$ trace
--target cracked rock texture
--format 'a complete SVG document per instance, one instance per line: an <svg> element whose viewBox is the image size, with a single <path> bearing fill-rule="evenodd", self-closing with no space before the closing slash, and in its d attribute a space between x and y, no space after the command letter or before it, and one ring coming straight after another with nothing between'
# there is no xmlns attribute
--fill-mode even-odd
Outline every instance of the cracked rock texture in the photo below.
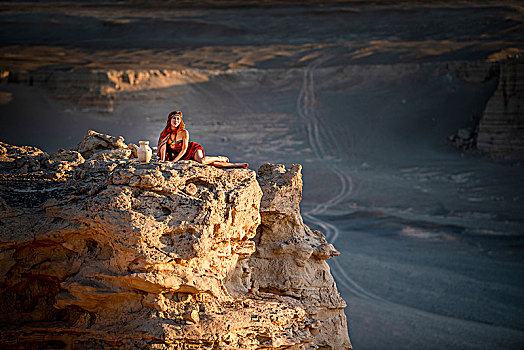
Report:
<svg viewBox="0 0 524 350"><path fill-rule="evenodd" d="M351 349L343 310L346 304L340 297L325 260L339 254L320 232L311 230L303 224L299 209L302 187L300 166L263 165L258 174L248 169L220 169L191 162L140 164L133 156L133 146L125 144L121 138L90 132L75 150L47 154L33 147L17 147L2 143L0 149L0 343L3 349L65 348L86 349L114 348L195 349Z"/></svg>
<svg viewBox="0 0 524 350"><path fill-rule="evenodd" d="M326 260L340 254L332 245L328 243L322 233L311 229L303 223L299 206L302 194L301 165L294 165L288 170L282 165L265 164L258 169L259 180L263 193L260 209L262 223L256 236L257 250L250 258L249 265L252 270L253 285L260 291L291 297L301 302L309 318L318 320L311 329L315 345L325 349L333 348L337 349L350 348L345 312L346 302L340 297Z"/></svg>

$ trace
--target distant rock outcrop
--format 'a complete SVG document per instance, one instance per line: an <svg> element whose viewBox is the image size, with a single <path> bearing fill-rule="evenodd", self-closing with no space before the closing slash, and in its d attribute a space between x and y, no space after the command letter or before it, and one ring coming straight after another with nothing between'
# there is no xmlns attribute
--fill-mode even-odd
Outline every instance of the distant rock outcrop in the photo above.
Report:
<svg viewBox="0 0 524 350"><path fill-rule="evenodd" d="M351 349L343 310L346 304L340 297L325 260L339 254L320 232L310 230L302 221L299 210L302 186L300 166L264 165L258 175L247 169L220 169L191 162L140 164L122 139L90 132L76 150L48 154L32 147L18 147L0 144L0 279L2 295L0 302L0 344L6 349L54 348L255 349Z"/></svg>
<svg viewBox="0 0 524 350"><path fill-rule="evenodd" d="M456 134L449 136L448 140L460 149L478 151L485 155L497 159L524 159L524 62L517 57L512 57L496 62L484 61L462 62L454 62L447 65L453 70L462 81L475 84L483 83L494 77L498 77L498 85L494 93L489 99L477 125L458 130Z"/></svg>
<svg viewBox="0 0 524 350"><path fill-rule="evenodd" d="M45 88L53 98L68 104L68 109L78 109L108 113L113 112L116 103L130 97L125 95L130 93L181 85L208 81L210 76L216 74L215 72L207 72L187 69L177 70L154 69L148 70L110 70L106 69L71 71L65 71L40 69L33 71L13 71L1 70L0 75L0 82L24 84L32 86L39 86Z"/></svg>
<svg viewBox="0 0 524 350"><path fill-rule="evenodd" d="M524 61L509 60L501 64L499 83L496 91L489 101L479 124L477 143L478 149L484 153L495 158L510 159L524 159Z"/></svg>

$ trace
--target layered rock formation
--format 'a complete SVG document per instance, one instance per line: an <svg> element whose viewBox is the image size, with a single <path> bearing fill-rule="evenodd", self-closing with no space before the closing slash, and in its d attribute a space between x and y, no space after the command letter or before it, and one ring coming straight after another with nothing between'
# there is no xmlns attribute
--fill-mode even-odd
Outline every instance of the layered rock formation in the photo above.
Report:
<svg viewBox="0 0 524 350"><path fill-rule="evenodd" d="M479 124L479 128L477 142L477 146L479 150L495 158L512 159L524 159L524 62L516 60L510 60L501 64L499 83L496 91L489 101Z"/></svg>
<svg viewBox="0 0 524 350"><path fill-rule="evenodd" d="M339 295L325 260L338 254L320 232L311 230L303 224L299 209L302 184L299 165L289 169L276 165L265 165L260 169L258 179L253 171L245 169L225 170L190 162L140 164L133 156L132 147L119 138L90 132L76 150L58 152L50 155L32 147L18 147L2 144L0 150L1 193L0 204L0 273L2 296L0 303L1 345L5 349L60 348L254 349L260 348L333 349L350 349L344 313L345 304Z"/></svg>
<svg viewBox="0 0 524 350"><path fill-rule="evenodd" d="M338 251L326 241L325 237L321 232L311 229L303 223L299 206L302 194L301 166L295 164L288 170L284 166L265 164L258 169L259 180L263 193L260 209L261 217L261 225L255 239L258 250L250 257L249 265L252 269L253 284L259 291L292 297L301 302L309 317L320 321L310 328L315 344L322 348L328 349L337 343L336 349L350 347L344 309L347 305L337 292L335 283L325 260L338 255Z"/></svg>
<svg viewBox="0 0 524 350"><path fill-rule="evenodd" d="M474 84L484 83L494 77L498 79L498 85L493 94L489 99L477 125L458 130L456 134L449 137L450 141L458 147L467 150L478 150L483 154L496 159L524 159L524 108L523 104L524 98L524 63L517 57L509 57L497 62L484 61L468 62L455 62L447 65L463 81Z"/></svg>
<svg viewBox="0 0 524 350"><path fill-rule="evenodd" d="M208 81L210 76L216 73L196 70L160 70L156 69L148 70L108 70L62 71L41 69L32 71L14 71L4 70L0 72L0 81L4 83L16 83L42 87L48 91L54 99L68 103L68 109L78 109L108 113L113 111L116 101L126 100L126 93L130 93L163 88L191 83L196 83Z"/></svg>

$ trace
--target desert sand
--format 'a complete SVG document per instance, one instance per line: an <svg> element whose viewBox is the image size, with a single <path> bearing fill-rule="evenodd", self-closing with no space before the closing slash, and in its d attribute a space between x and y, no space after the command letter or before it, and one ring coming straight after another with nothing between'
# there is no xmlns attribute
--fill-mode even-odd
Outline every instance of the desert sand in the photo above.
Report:
<svg viewBox="0 0 524 350"><path fill-rule="evenodd" d="M247 161L253 170L265 162L303 165L304 193L301 209L307 224L322 231L341 253L329 263L345 302L352 345L357 349L426 349L461 348L518 349L524 347L524 254L523 249L524 169L520 161L500 161L451 147L445 140L459 129L476 124L498 85L498 76L488 68L508 59L518 59L523 49L523 8L521 2L416 2L333 2L322 6L318 3L222 4L213 1L196 5L177 3L148 5L144 2L114 3L0 3L0 67L3 73L0 88L0 139L11 144L34 145L48 151L72 147L90 129L123 137L129 141L148 140L154 145L171 109L182 110L191 138L204 146L207 153L227 155L233 162Z"/></svg>

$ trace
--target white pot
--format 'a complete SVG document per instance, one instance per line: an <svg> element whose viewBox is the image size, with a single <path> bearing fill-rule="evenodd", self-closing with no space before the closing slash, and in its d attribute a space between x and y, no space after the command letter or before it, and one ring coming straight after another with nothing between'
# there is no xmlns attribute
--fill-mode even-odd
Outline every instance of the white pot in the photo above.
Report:
<svg viewBox="0 0 524 350"><path fill-rule="evenodd" d="M144 164L149 162L151 160L152 154L152 150L149 146L149 141L139 141L140 146L137 152L139 161Z"/></svg>

